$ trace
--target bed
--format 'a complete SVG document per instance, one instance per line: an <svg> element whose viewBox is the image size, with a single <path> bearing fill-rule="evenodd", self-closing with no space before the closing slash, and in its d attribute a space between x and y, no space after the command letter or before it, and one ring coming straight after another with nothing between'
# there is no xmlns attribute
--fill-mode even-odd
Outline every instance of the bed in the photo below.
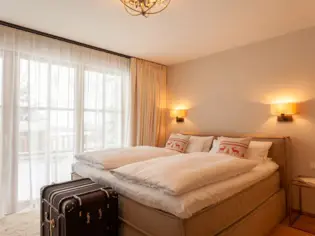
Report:
<svg viewBox="0 0 315 236"><path fill-rule="evenodd" d="M222 235L267 235L271 229L285 217L286 213L286 196L288 176L288 167L287 150L288 138L284 137L260 137L254 136L253 140L272 141L273 144L268 156L279 166L278 171L271 171L259 178L255 178L254 183L237 191L237 187L231 196L220 197L213 195L212 199L218 199L213 202L208 202L204 205L190 206L192 210L188 212L176 212L170 207L177 204L169 199L164 199L157 196L151 201L144 202L140 197L138 200L136 194L132 195L132 189L137 193L137 188L131 188L129 192L124 191L125 187L123 183L118 183L112 180L110 174L105 171L96 170L81 163L74 165L73 179L84 177L89 177L98 182L104 185L110 185L114 187L120 195L120 207L121 235L132 236L159 236ZM158 202L171 202L171 204L161 207Z"/></svg>

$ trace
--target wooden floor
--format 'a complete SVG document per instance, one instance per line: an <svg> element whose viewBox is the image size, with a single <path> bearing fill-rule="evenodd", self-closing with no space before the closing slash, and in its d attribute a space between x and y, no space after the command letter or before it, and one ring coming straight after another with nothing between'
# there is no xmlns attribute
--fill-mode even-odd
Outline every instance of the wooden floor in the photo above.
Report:
<svg viewBox="0 0 315 236"><path fill-rule="evenodd" d="M298 230L292 228L287 226L281 225L279 225L271 235L272 236L313 236L313 234L311 234Z"/></svg>
<svg viewBox="0 0 315 236"><path fill-rule="evenodd" d="M288 226L288 220L285 220L282 224L278 226L270 236L315 236L315 234L308 233ZM315 232L315 219L313 218L308 217L304 216L300 216L302 217L296 222L295 227L300 228L307 229L311 232Z"/></svg>

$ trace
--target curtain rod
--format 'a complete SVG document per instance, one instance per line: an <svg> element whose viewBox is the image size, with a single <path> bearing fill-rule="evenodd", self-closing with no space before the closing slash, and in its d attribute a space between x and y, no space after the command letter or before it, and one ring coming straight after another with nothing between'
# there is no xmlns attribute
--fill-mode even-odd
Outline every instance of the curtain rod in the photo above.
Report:
<svg viewBox="0 0 315 236"><path fill-rule="evenodd" d="M29 28L14 24L4 21L0 20L0 25L1 25L16 29L42 36L65 42L68 43L80 46L91 49L107 53L122 57L129 58L129 59L132 57L127 55L115 52L101 48L83 43L72 40L54 35L43 32Z"/></svg>

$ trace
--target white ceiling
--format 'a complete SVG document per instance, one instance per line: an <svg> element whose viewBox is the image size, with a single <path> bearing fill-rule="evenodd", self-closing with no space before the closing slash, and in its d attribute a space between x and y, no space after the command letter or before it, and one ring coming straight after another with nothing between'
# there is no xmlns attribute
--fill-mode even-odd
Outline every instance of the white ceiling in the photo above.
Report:
<svg viewBox="0 0 315 236"><path fill-rule="evenodd" d="M145 18L141 16L135 17L129 16L124 10L119 0L0 0L0 20L6 21L74 40L121 53L146 59L168 65L174 64L204 56L220 51L225 50L263 40L315 25L315 0L173 0L167 10L159 14Z"/></svg>

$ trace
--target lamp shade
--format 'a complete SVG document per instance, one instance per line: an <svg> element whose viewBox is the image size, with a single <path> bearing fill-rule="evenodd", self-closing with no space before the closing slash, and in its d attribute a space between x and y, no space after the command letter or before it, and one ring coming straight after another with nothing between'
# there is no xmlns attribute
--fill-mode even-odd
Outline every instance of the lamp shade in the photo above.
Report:
<svg viewBox="0 0 315 236"><path fill-rule="evenodd" d="M176 110L171 110L170 115L173 119L174 118L178 117L183 118L187 116L187 110L181 109L174 109Z"/></svg>
<svg viewBox="0 0 315 236"><path fill-rule="evenodd" d="M292 115L296 114L296 103L278 103L274 104L271 104L271 114L274 115L279 115L283 114L288 115Z"/></svg>

